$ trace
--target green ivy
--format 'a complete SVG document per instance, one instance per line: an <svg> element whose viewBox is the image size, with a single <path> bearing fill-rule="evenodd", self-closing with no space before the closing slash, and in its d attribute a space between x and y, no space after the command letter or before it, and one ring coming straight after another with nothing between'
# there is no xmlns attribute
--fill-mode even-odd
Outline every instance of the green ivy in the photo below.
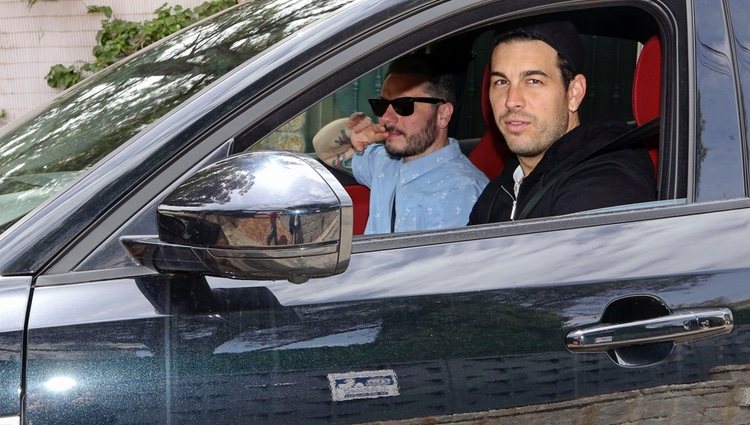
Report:
<svg viewBox="0 0 750 425"><path fill-rule="evenodd" d="M209 0L191 9L178 5L171 7L165 4L155 10L155 19L142 22L136 22L113 19L112 9L107 6L88 6L88 13L103 14L106 18L102 23L102 28L97 34L96 40L97 44L93 49L93 54L96 59L92 62L79 62L67 66L59 64L53 66L45 78L49 86L55 88L66 89L92 74L171 34L200 20L236 4L237 0Z"/></svg>

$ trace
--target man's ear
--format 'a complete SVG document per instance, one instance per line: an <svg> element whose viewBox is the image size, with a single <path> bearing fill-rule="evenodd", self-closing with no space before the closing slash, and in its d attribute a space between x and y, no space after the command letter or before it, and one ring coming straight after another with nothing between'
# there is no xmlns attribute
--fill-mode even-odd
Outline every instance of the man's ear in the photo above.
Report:
<svg viewBox="0 0 750 425"><path fill-rule="evenodd" d="M576 112L579 108L585 96L586 90L586 80L584 74L577 74L569 83L567 95L568 95L568 108L570 112Z"/></svg>
<svg viewBox="0 0 750 425"><path fill-rule="evenodd" d="M447 128L451 119L452 115L454 111L454 107L452 103L447 102L438 105L437 122L438 128Z"/></svg>

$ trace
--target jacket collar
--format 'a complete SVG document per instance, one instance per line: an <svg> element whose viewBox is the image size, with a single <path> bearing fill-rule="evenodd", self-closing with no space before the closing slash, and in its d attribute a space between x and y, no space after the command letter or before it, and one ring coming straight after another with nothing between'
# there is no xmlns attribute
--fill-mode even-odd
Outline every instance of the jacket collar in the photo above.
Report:
<svg viewBox="0 0 750 425"><path fill-rule="evenodd" d="M605 144L618 137L629 129L626 123L611 121L602 123L588 124L581 124L565 134L549 148L533 171L523 180L528 181L535 181L541 179L544 175L561 167L565 167L572 161L576 162L584 159Z"/></svg>

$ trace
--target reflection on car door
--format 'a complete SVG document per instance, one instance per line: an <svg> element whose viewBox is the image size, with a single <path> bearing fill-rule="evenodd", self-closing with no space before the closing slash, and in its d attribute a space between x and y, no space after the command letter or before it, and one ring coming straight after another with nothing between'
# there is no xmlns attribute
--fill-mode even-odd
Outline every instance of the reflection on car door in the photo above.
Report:
<svg viewBox="0 0 750 425"><path fill-rule="evenodd" d="M473 418L521 415L527 423L544 423L561 409L576 415L583 405L591 418L611 419L612 414L645 419L644 403L655 403L663 411L701 415L738 413L742 406L732 401L744 390L740 380L749 355L742 347L749 299L746 288L750 255L722 252L725 245L741 246L745 217L739 210L639 222L580 228L397 249L373 249L353 255L349 269L343 274L302 284L233 280L187 275L156 275L36 288L29 322L26 419L34 423L238 423L346 423L465 414ZM564 344L567 332L599 322L610 302L630 297L659 299L670 312L700 307L728 307L734 314L735 330L729 335L663 348L644 346L644 365L618 366L607 353L571 353ZM586 403L582 405L548 404L573 400Z"/></svg>
<svg viewBox="0 0 750 425"><path fill-rule="evenodd" d="M0 277L0 333L0 395L0 424L11 424L18 423L21 405L22 371L22 354L24 322L30 293L31 277Z"/></svg>

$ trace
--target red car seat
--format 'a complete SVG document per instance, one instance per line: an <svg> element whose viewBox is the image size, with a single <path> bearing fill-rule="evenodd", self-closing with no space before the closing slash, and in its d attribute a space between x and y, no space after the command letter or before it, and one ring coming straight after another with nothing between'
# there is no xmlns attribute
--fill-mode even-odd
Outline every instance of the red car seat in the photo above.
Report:
<svg viewBox="0 0 750 425"><path fill-rule="evenodd" d="M468 155L468 159L478 168L486 174L489 179L494 178L502 172L504 164L504 157L510 152L503 137L497 127L495 122L489 97L490 73L490 67L488 64L485 68L481 92L481 101L482 115L485 125L485 131L477 145Z"/></svg>
<svg viewBox="0 0 750 425"><path fill-rule="evenodd" d="M352 199L353 209L353 235L360 235L364 234L369 214L369 208L370 190L366 186L357 184L353 184L349 185L345 185L344 188Z"/></svg>
<svg viewBox="0 0 750 425"><path fill-rule="evenodd" d="M632 107L635 120L638 127L660 117L662 52L658 36L652 36L645 44L638 59L634 75L632 97ZM658 135L645 142L654 165L654 169L658 172L658 153L659 139Z"/></svg>

